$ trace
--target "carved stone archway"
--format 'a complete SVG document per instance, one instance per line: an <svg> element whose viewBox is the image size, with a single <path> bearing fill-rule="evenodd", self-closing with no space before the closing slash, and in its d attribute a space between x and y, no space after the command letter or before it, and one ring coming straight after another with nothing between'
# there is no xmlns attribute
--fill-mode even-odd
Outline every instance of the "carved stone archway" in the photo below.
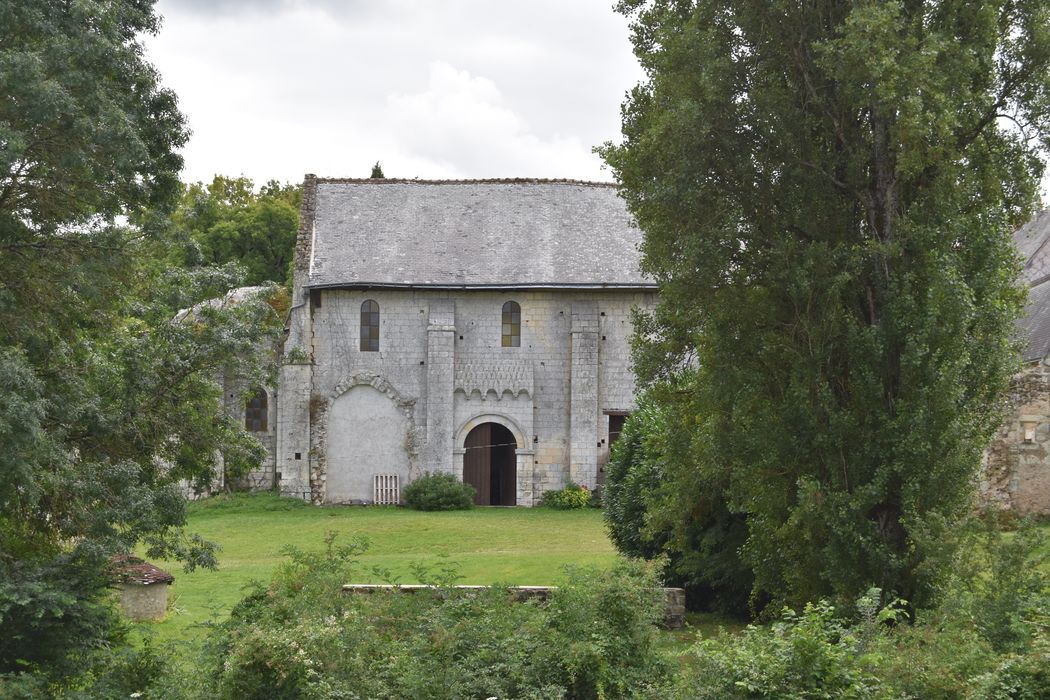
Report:
<svg viewBox="0 0 1050 700"><path fill-rule="evenodd" d="M456 431L453 454L453 474L462 482L464 474L465 443L467 436L474 428L485 423L495 423L506 428L514 438L517 445L516 452L517 506L534 506L534 450L516 421L508 416L494 413L480 413L464 422Z"/></svg>

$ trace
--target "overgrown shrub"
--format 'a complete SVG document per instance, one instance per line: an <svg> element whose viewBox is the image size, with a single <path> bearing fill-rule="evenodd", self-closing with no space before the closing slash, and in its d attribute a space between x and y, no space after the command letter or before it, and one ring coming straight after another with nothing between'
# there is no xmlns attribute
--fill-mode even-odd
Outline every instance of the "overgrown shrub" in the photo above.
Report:
<svg viewBox="0 0 1050 700"><path fill-rule="evenodd" d="M351 579L359 547L337 548L329 541L328 551L318 556L292 551L292 560L278 570L269 586L245 598L211 637L210 675L199 691L202 696L226 698L362 697L375 698L614 698L661 695L659 686L669 683L674 667L656 648L656 622L662 614L661 596L651 570L638 563L622 562L612 571L574 570L546 604L512 601L505 588L498 585L474 594L450 588L456 574L448 569L436 574L417 567L416 576L438 588L412 594L392 591L361 595L338 594L338 583Z"/></svg>
<svg viewBox="0 0 1050 700"><path fill-rule="evenodd" d="M584 486L570 482L562 489L546 491L542 496L541 505L551 508L565 510L586 508L591 505L592 493Z"/></svg>
<svg viewBox="0 0 1050 700"><path fill-rule="evenodd" d="M643 398L639 403L639 408L626 420L619 438L613 446L610 459L606 467L606 481L603 495L605 520L612 540L618 551L629 556L652 558L658 555L667 538L665 534L652 533L647 527L646 516L659 488L661 472L661 451L653 445L659 431L659 409L651 402Z"/></svg>
<svg viewBox="0 0 1050 700"><path fill-rule="evenodd" d="M451 474L440 472L433 473L427 472L406 486L401 493L408 508L424 511L440 511L469 509L473 507L476 492L474 487L459 480Z"/></svg>
<svg viewBox="0 0 1050 700"><path fill-rule="evenodd" d="M966 593L974 585L970 579L982 579L991 590L996 587L988 572L1001 571L1004 561L1019 561L1018 552L1033 551L1033 542L1010 542L998 553L985 551L979 562L947 592L948 603L934 611L920 611L917 621L907 622L901 603L880 608L877 588L858 601L856 612L838 610L825 601L809 605L799 614L786 609L781 620L765 627L750 626L742 635L724 634L701 642L691 651L692 659L672 696L689 700L749 698L921 698L925 700L1033 700L1050 696L1050 616L1043 605L1046 588L1005 580L1006 591ZM979 551L1000 538L994 536L977 543Z"/></svg>
<svg viewBox="0 0 1050 700"><path fill-rule="evenodd" d="M720 476L698 466L689 437L695 409L690 403L689 378L683 378L681 384L657 401L657 395L670 387L653 388L639 399L638 408L626 421L606 469L606 482L603 489L603 511L611 539L620 553L651 559L666 554L667 567L664 576L666 584L685 587L690 608L715 610L741 617L765 603L763 597L752 592L754 576L739 554L747 538L746 515L729 511ZM672 489L670 471L676 471L680 478Z"/></svg>
<svg viewBox="0 0 1050 700"><path fill-rule="evenodd" d="M50 556L31 556L13 557L0 549L0 674L40 671L51 679L71 675L83 669L85 652L122 643L124 630L110 596L106 564L98 549L82 545L69 552L57 552ZM6 524L0 519L0 529Z"/></svg>

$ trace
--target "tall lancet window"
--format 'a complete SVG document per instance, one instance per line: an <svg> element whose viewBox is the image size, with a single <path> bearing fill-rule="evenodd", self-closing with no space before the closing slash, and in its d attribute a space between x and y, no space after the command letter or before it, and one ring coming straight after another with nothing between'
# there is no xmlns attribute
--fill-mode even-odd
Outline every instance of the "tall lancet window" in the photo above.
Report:
<svg viewBox="0 0 1050 700"><path fill-rule="evenodd" d="M360 351L375 352L379 351L380 325L380 311L378 303L373 300L367 300L361 304L360 337Z"/></svg>
<svg viewBox="0 0 1050 700"><path fill-rule="evenodd" d="M267 394L264 389L259 388L248 397L245 410L245 427L247 431L254 432L267 432L268 399Z"/></svg>
<svg viewBox="0 0 1050 700"><path fill-rule="evenodd" d="M519 304L513 301L507 301L502 308L502 332L501 343L502 347L520 347L521 312Z"/></svg>

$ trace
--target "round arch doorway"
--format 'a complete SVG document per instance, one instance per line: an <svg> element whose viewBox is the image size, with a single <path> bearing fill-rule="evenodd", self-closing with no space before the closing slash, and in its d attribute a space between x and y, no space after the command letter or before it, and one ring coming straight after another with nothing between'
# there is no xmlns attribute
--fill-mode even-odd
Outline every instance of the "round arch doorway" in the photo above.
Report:
<svg viewBox="0 0 1050 700"><path fill-rule="evenodd" d="M469 432L464 443L463 481L473 486L476 490L475 505L516 506L516 441L509 429L497 423L489 422L478 425Z"/></svg>

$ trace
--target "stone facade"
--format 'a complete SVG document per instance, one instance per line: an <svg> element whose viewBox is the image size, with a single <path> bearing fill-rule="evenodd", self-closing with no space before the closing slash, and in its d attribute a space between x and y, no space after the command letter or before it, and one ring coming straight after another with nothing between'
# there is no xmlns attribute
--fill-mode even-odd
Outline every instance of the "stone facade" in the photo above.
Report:
<svg viewBox="0 0 1050 700"><path fill-rule="evenodd" d="M125 616L132 620L139 621L159 621L164 619L167 609L169 583L157 583L150 585L145 585L138 583L123 583L119 585L121 609Z"/></svg>
<svg viewBox="0 0 1050 700"><path fill-rule="evenodd" d="M1020 514L1050 514L1050 369L1045 359L1030 364L1012 381L1009 395L1010 415L985 453L981 484L981 494L985 502L998 508Z"/></svg>
<svg viewBox="0 0 1050 700"><path fill-rule="evenodd" d="M282 491L318 502L368 502L372 474L394 472L407 481L424 471L452 472L462 479L465 435L481 422L495 422L508 428L516 440L518 505L533 505L546 489L561 488L570 480L594 487L609 453L608 414L633 407L634 381L628 360L631 309L655 304L653 291L512 291L347 290L323 290L317 303L310 306L301 349L313 362L285 365L281 371L278 418L284 440L279 455ZM375 301L380 309L380 351L359 350L358 311L365 300ZM521 307L521 346L501 347L501 308L506 301L516 301ZM302 384L309 386L310 398L304 401Z"/></svg>
<svg viewBox="0 0 1050 700"><path fill-rule="evenodd" d="M629 358L632 309L653 307L656 287L637 271L639 232L631 226L623 204L609 186L565 181L478 181L448 182L319 180L307 177L297 251L293 297L275 410L275 471L282 493L320 503L370 503L374 475L397 475L403 485L424 472L450 472L463 480L470 432L486 422L504 427L513 438L514 505L535 505L546 490L560 488L570 481L596 487L609 452L609 414L621 415L633 407L635 386ZM361 307L370 300L379 306L379 351L361 350ZM503 306L510 301L521 307L517 346L504 347Z"/></svg>
<svg viewBox="0 0 1050 700"><path fill-rule="evenodd" d="M246 429L265 447L265 456L257 468L252 470L242 477L228 480L223 476L217 479L213 487L220 490L225 487L235 490L258 491L266 491L275 488L276 428L276 390L272 387L258 387L250 386L237 379L224 376L220 382L223 388L223 405L227 414L241 420L246 419L246 402L258 392L266 397L264 410L266 419L262 427L245 424ZM222 467L222 456L217 454L217 464Z"/></svg>

